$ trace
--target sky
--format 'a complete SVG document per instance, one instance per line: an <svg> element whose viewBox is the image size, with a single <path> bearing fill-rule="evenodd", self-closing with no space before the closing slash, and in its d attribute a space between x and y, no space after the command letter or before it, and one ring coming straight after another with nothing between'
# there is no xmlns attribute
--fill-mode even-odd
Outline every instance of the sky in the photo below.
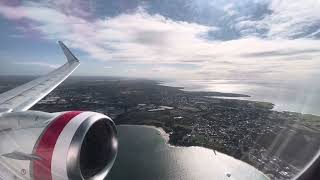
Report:
<svg viewBox="0 0 320 180"><path fill-rule="evenodd" d="M163 79L199 80L226 79L281 80L304 80L319 76L320 34L320 1L316 0L186 0L38 0L31 1L12 0L0 0L0 75L35 75L47 73L65 62L64 56L57 43L58 39L63 41L74 53L82 63L74 75L137 77Z"/></svg>

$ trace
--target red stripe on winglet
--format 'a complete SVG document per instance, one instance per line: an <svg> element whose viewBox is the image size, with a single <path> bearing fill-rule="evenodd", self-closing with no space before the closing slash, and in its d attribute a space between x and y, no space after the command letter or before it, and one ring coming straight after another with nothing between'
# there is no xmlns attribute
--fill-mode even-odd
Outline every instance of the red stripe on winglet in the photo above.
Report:
<svg viewBox="0 0 320 180"><path fill-rule="evenodd" d="M35 155L39 156L42 159L33 162L33 172L34 180L52 180L51 167L52 157L54 148L58 138L60 134L66 125L76 116L82 112L79 111L71 111L73 112L68 112L60 116L53 121L45 131L38 142L38 144L35 150Z"/></svg>

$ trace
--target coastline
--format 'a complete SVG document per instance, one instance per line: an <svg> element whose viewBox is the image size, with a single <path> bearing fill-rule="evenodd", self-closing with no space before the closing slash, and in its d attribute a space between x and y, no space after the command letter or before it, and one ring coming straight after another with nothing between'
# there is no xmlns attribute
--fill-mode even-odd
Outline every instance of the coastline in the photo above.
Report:
<svg viewBox="0 0 320 180"><path fill-rule="evenodd" d="M314 95L313 92L309 92L301 91L301 87L297 85L292 87L292 84L284 84L280 83L268 84L250 84L250 82L246 82L227 80L225 81L231 83L224 83L224 80L217 80L212 82L211 81L198 83L196 79L195 81L185 81L189 83L177 81L160 81L159 85L171 87L178 87L181 91L190 92L222 92L226 94L237 94L241 96L228 96L219 95L217 96L213 95L212 97L208 96L209 98L230 99L245 100L250 101L265 102L269 102L274 104L274 108L272 110L280 112L294 112L303 114L320 116L320 106L318 106L320 98ZM239 87L236 85L242 85ZM310 96L311 98L307 98Z"/></svg>
<svg viewBox="0 0 320 180"><path fill-rule="evenodd" d="M274 179L289 179L297 174L298 170L309 161L320 147L320 117L288 112L279 112L272 110L272 103L248 101L233 99L207 98L208 92L187 92L177 88L158 85L154 81L134 80L98 81L91 79L75 79L66 84L35 106L33 110L56 112L68 109L79 109L99 112L110 116L117 125L123 124L138 125L150 125L162 128L171 137L166 140L171 144L184 147L195 146L213 149L246 162L267 174L271 174ZM45 100L52 98L62 100L55 102ZM281 152L276 148L281 146Z"/></svg>
<svg viewBox="0 0 320 180"><path fill-rule="evenodd" d="M255 168L264 175L269 178L274 179L275 177L279 177L279 173L272 172L276 170L262 169L257 167L262 167L259 164L264 157L258 154L252 155L246 153L248 152L243 152L244 154L240 156L233 156L230 150L231 149L238 146L226 145L230 147L223 147L220 145L221 143L216 144L211 142L210 139L198 141L197 138L198 135L194 136L195 140L189 140L191 131L188 126L182 125L178 125L168 126L161 121L144 119L143 121L133 123L129 121L124 121L123 125L134 125L150 127L156 129L165 140L168 146L179 148L191 147L195 147L204 148L209 150L218 152L231 157L237 160L247 164ZM274 143L280 143L284 141L290 133L290 131L297 131L292 129L295 125L302 126L313 129L313 122L320 120L320 116L299 113L286 111L278 111L274 110L274 104L266 102L255 101L234 99L220 99L227 102L232 103L236 102L242 105L247 104L254 107L255 111L268 112L272 114L272 121L285 118L284 119L289 122L283 123L288 125L285 131L279 134L275 133L274 137L269 140L276 139ZM289 178L283 178L285 179L289 179L299 172L302 167L298 168L287 163L283 164L286 161L283 161L278 157L274 163L283 167L291 167L293 168L287 171L290 172L290 176L286 175L285 177L291 177ZM268 158L264 160L267 164L269 158L273 159L276 157L272 155ZM263 145L265 146L262 150L267 148L271 145ZM309 119L311 123L308 122L308 127L305 121ZM171 109L169 110L165 110L162 112L169 112L173 110ZM250 159L250 156L254 158L255 160ZM220 98L211 98L214 100ZM265 130L268 130L268 127L265 127ZM260 126L261 129L265 126ZM245 113L246 111L244 108L243 110ZM153 113L159 113L158 111ZM294 159L297 157L291 157ZM259 134L256 138L260 136ZM289 134L285 133L289 132ZM280 171L286 172L282 170Z"/></svg>
<svg viewBox="0 0 320 180"><path fill-rule="evenodd" d="M269 177L261 171L248 163L240 160L234 157L218 151L208 148L201 146L190 146L176 145L169 142L170 138L170 134L165 131L162 127L160 127L149 125L133 125L127 124L129 125L123 124L122 125L118 125L118 126L129 127L140 127L149 128L154 130L158 132L157 134L161 136L167 146L173 148L183 148L181 149L188 148L193 148L198 149L198 148L207 150L212 152L212 156L225 156L229 158L233 161L244 164L249 167L253 168L257 171L267 179L270 180L270 177Z"/></svg>

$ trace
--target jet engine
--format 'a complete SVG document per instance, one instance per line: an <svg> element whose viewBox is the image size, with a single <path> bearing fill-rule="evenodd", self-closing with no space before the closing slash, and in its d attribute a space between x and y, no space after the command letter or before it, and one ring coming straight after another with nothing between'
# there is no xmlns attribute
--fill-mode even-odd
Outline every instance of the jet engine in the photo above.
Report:
<svg viewBox="0 0 320 180"><path fill-rule="evenodd" d="M116 158L118 147L116 126L113 121L105 115L93 112L85 112L75 111L55 113L47 113L35 111L26 111L22 112L17 112L0 114L0 171L5 168L13 172L7 174L1 174L3 179L18 179L51 180L83 179L100 180L104 179L110 170Z"/></svg>

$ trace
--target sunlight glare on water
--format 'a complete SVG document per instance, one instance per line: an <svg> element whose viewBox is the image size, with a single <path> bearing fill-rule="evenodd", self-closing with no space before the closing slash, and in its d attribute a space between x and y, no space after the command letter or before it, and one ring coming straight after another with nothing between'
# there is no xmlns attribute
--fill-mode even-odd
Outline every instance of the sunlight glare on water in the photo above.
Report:
<svg viewBox="0 0 320 180"><path fill-rule="evenodd" d="M208 91L215 92L232 93L248 95L251 97L241 97L237 99L248 100L270 102L275 105L274 110L281 111L288 111L297 112L305 114L310 114L319 115L320 107L318 103L320 100L320 95L317 93L320 89L320 85L310 82L297 82L275 81L263 81L237 80L187 80L189 81L183 80L185 81L173 81L162 83L165 85L173 86L182 87L187 91Z"/></svg>

